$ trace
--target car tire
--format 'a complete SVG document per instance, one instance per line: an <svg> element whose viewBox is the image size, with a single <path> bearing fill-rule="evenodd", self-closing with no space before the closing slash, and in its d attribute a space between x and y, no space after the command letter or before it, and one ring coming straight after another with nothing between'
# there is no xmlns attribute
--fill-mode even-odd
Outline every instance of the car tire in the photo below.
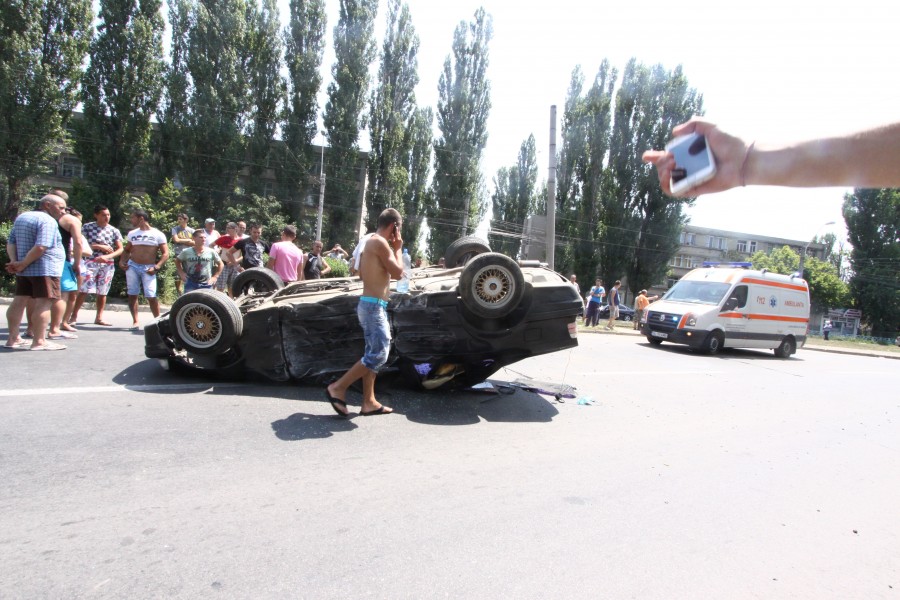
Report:
<svg viewBox="0 0 900 600"><path fill-rule="evenodd" d="M211 290L197 290L182 295L173 303L170 313L172 335L181 346L193 353L201 355L215 355L223 353L233 347L242 333L243 320L239 309L235 302L222 293Z"/></svg>
<svg viewBox="0 0 900 600"><path fill-rule="evenodd" d="M631 322L633 321L633 317L631 315L627 315L622 318L622 320L626 322Z"/></svg>
<svg viewBox="0 0 900 600"><path fill-rule="evenodd" d="M263 267L254 267L245 270L236 275L232 283L232 295L236 298L242 295L258 293L270 293L281 289L285 286L282 278L273 270Z"/></svg>
<svg viewBox="0 0 900 600"><path fill-rule="evenodd" d="M525 282L521 269L512 258L498 253L480 254L469 260L460 276L459 291L463 303L470 312L479 317L493 319L506 317L518 306L525 294Z"/></svg>
<svg viewBox="0 0 900 600"><path fill-rule="evenodd" d="M658 346L662 344L663 340L661 339L650 336L646 336L647 341L652 345Z"/></svg>
<svg viewBox="0 0 900 600"><path fill-rule="evenodd" d="M708 334L704 343L704 349L708 355L713 355L718 354L723 349L724 343L724 334L720 331L713 331Z"/></svg>
<svg viewBox="0 0 900 600"><path fill-rule="evenodd" d="M466 236L456 240L449 245L444 256L446 268L453 268L465 266L471 259L478 255L491 252L488 242L477 236Z"/></svg>
<svg viewBox="0 0 900 600"><path fill-rule="evenodd" d="M778 347L774 349L775 356L784 359L790 358L790 356L796 352L796 343L793 337L789 336L786 336Z"/></svg>

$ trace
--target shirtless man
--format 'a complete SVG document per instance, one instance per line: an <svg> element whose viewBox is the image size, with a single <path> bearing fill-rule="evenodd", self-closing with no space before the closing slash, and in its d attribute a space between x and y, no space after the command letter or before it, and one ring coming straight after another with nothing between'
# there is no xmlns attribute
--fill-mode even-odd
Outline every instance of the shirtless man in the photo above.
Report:
<svg viewBox="0 0 900 600"><path fill-rule="evenodd" d="M402 278L403 268L401 251L403 246L401 235L402 218L394 208L387 208L378 216L376 233L368 239L361 253L360 276L364 284L363 295L357 308L357 314L365 335L365 355L339 379L326 388L325 396L339 416L345 417L349 416L345 399L348 387L362 377L363 393L360 415L367 416L392 413L392 409L382 405L376 400L374 390L377 371L387 362L391 341L390 324L388 319L387 308L391 278L398 279Z"/></svg>
<svg viewBox="0 0 900 600"><path fill-rule="evenodd" d="M169 255L166 237L161 231L150 226L148 212L138 209L131 213L131 222L134 229L128 233L124 251L118 263L126 272L128 302L133 321L132 329L139 328L138 313L138 297L142 288L154 317L158 317L160 313L157 295L157 274L168 259Z"/></svg>

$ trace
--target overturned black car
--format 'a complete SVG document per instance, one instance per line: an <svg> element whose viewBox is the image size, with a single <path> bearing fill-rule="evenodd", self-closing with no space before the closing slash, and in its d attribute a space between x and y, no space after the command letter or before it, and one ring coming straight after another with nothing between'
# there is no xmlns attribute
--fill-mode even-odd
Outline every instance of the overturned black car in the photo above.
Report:
<svg viewBox="0 0 900 600"><path fill-rule="evenodd" d="M485 242L472 237L459 239L448 248L444 266L414 269L408 293L392 292L388 308L394 340L387 367L401 372L408 379L430 390L447 384L473 385L481 382L501 368L525 358L577 346L576 319L583 309L579 293L564 277L536 261L516 261L504 255L490 252ZM249 370L276 381L315 379L346 371L364 354L364 337L355 312L363 286L358 278L323 279L297 282L285 286L275 272L261 268L244 271L233 281L234 300L221 293L202 289L177 298L170 311L145 328L145 356L158 359L167 368L187 368L230 376Z"/></svg>

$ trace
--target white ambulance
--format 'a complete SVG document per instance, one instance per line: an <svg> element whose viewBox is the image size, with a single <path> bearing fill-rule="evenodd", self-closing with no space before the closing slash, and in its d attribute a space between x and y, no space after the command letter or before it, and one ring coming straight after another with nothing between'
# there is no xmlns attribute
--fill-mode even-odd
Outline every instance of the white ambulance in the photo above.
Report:
<svg viewBox="0 0 900 600"><path fill-rule="evenodd" d="M773 349L776 356L788 359L805 340L808 327L810 306L808 284L803 278L747 269L747 263L707 263L704 268L694 269L684 276L658 301L651 304L643 320L642 332L651 344L659 345L662 341L687 345L713 355L724 347Z"/></svg>

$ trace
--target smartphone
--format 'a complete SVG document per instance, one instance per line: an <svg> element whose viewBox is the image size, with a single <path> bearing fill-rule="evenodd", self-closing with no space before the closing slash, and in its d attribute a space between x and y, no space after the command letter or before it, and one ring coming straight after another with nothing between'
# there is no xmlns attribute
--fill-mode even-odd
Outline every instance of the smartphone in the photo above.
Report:
<svg viewBox="0 0 900 600"><path fill-rule="evenodd" d="M704 135L693 133L672 140L666 146L666 150L673 154L676 165L671 174L670 187L673 195L678 195L711 179L716 173L715 160Z"/></svg>

